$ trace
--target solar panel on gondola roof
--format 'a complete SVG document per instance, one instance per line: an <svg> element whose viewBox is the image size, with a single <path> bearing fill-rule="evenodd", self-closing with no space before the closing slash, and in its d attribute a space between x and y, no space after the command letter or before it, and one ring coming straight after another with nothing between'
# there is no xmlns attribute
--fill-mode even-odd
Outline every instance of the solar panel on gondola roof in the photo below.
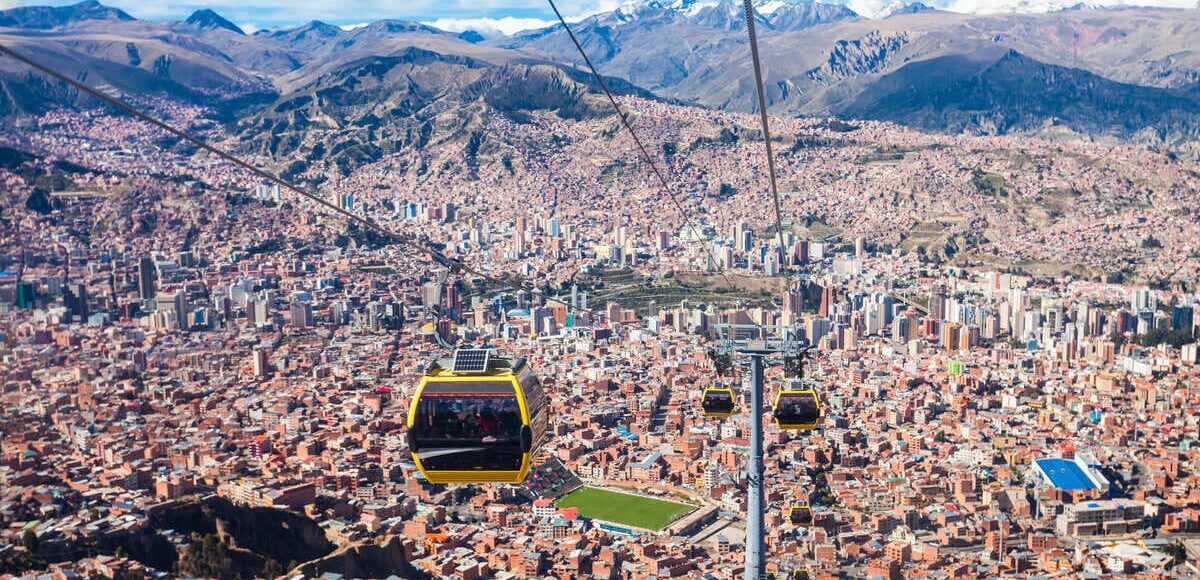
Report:
<svg viewBox="0 0 1200 580"><path fill-rule="evenodd" d="M490 351L486 349L460 349L455 352L453 367L453 372L483 372L488 370Z"/></svg>

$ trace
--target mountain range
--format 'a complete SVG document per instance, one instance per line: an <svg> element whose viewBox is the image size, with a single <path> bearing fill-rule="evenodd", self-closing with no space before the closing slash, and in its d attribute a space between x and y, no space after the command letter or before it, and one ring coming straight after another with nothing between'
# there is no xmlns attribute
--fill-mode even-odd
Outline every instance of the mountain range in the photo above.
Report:
<svg viewBox="0 0 1200 580"><path fill-rule="evenodd" d="M834 115L889 120L932 130L994 132L1038 130L1048 124L1063 125L1077 132L1177 141L1196 138L1200 68L1200 10L1095 9L1082 6L1046 14L967 15L934 10L922 5L890 5L883 18L865 19L842 7L798 0L754 0L771 112L784 115ZM712 108L753 111L756 92L745 67L750 55L741 23L742 2L734 0L683 1L667 4L646 0L638 5L584 19L573 28L602 71L628 80L656 94ZM577 58L574 46L558 26L491 41L495 45L569 62Z"/></svg>
<svg viewBox="0 0 1200 580"><path fill-rule="evenodd" d="M567 35L558 25L490 40L475 32L453 33L415 22L384 20L350 30L319 22L248 34L213 10L199 10L183 21L144 21L93 0L65 7L21 7L0 12L0 42L62 71L127 97L157 95L210 107L216 117L253 138L254 147L272 155L312 160L330 156L345 169L400 148L442 139L485 140L490 118L521 122L538 111L569 118L608 114ZM1200 10L1137 8L1101 9L1078 6L1044 14L967 15L936 10L919 3L892 2L873 18L864 18L845 6L805 0L755 0L753 15L758 26L771 113L789 116L815 115L887 120L933 131L985 133L1068 131L1091 136L1107 135L1170 146L1197 140L1200 128ZM641 0L571 24L590 56L618 92L724 110L752 111L755 101L741 2L733 0ZM91 100L0 57L0 117L32 113L54 106L89 106Z"/></svg>

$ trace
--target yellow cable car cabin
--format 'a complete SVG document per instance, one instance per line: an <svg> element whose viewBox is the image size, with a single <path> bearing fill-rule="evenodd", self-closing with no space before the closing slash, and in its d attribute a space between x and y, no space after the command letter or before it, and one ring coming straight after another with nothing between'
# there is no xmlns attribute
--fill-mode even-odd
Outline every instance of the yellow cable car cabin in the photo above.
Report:
<svg viewBox="0 0 1200 580"><path fill-rule="evenodd" d="M426 479L432 483L520 483L526 478L532 460L547 433L547 403L539 381L523 358L512 360L496 356L491 349L459 349L451 360L434 361L419 383L408 414L408 443L414 462Z"/></svg>
<svg viewBox="0 0 1200 580"><path fill-rule="evenodd" d="M793 525L801 527L807 527L811 525L813 520L813 511L810 505L804 504L793 504L789 511L789 520Z"/></svg>
<svg viewBox="0 0 1200 580"><path fill-rule="evenodd" d="M774 407L774 414L775 422L781 429L792 430L810 431L816 429L821 420L821 402L814 387L797 382L782 389L777 395Z"/></svg>
<svg viewBox="0 0 1200 580"><path fill-rule="evenodd" d="M736 397L732 388L727 386L709 386L703 391L701 403L702 410L705 417L717 417L722 418L732 416L736 408Z"/></svg>

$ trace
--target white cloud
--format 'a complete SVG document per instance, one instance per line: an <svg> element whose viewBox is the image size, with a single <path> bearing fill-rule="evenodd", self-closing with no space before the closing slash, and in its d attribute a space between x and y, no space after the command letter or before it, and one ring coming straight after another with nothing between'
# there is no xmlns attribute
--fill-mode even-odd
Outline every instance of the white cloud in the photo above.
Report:
<svg viewBox="0 0 1200 580"><path fill-rule="evenodd" d="M585 4L576 6L574 10L567 8L560 8L568 20L580 20L584 18L598 13L614 11L622 5L630 3L632 0L594 0Z"/></svg>
<svg viewBox="0 0 1200 580"><path fill-rule="evenodd" d="M454 32L460 32L468 30L474 30L486 36L509 36L517 32L541 28L551 25L552 21L533 18L502 17L504 18L441 18L434 20L426 21L422 23L444 30Z"/></svg>

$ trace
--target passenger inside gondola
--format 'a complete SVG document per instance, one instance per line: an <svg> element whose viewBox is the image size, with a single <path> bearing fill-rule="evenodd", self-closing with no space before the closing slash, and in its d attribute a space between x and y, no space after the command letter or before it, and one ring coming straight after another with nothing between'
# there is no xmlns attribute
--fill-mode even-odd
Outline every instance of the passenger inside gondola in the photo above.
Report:
<svg viewBox="0 0 1200 580"><path fill-rule="evenodd" d="M511 396L426 396L419 402L415 436L418 455L427 469L452 471L473 469L514 470L520 469L522 459L521 440L522 417L516 398Z"/></svg>
<svg viewBox="0 0 1200 580"><path fill-rule="evenodd" d="M774 411L781 424L814 424L819 421L820 413L816 397L811 395L789 395L781 397L778 408Z"/></svg>
<svg viewBox="0 0 1200 580"><path fill-rule="evenodd" d="M732 413L735 407L735 402L733 396L728 390L710 389L704 394L702 402L702 407L705 413L720 415L726 415Z"/></svg>

